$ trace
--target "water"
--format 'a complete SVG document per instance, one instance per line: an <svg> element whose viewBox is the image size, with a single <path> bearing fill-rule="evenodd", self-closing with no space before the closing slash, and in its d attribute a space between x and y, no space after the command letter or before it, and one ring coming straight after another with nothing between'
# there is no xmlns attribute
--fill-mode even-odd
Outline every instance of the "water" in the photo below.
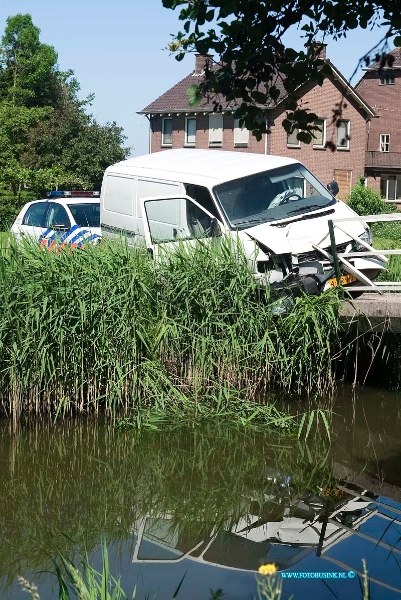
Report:
<svg viewBox="0 0 401 600"><path fill-rule="evenodd" d="M307 443L277 435L255 435L214 423L206 430L137 434L117 431L109 424L84 418L54 425L47 420L23 423L14 433L7 422L0 423L0 520L2 543L0 547L0 597L17 600L29 597L16 580L17 574L37 583L43 600L59 597L52 560L60 552L78 564L80 556L87 553L91 563L100 570L102 539L106 540L112 574L121 577L122 587L130 594L136 585L137 597L170 600L182 579L177 599L208 600L220 588L225 594L224 599L245 599L257 597L258 567L263 563L275 563L285 575L282 598L363 598L358 578L364 557L371 579L371 598L401 598L401 498L400 439L401 407L399 395L365 388L353 398L350 388L343 388L336 397L331 447L323 436L313 436ZM303 572L343 573L340 579L287 579ZM361 495L367 489L371 496Z"/></svg>

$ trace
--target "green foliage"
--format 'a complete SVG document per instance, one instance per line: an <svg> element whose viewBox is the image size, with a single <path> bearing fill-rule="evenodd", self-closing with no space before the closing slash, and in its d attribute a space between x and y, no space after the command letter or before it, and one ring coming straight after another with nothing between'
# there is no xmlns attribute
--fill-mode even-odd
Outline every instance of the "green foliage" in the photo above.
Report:
<svg viewBox="0 0 401 600"><path fill-rule="evenodd" d="M397 208L395 204L388 203L382 198L381 194L369 186L364 186L364 179L358 178L357 184L353 187L348 197L348 204L358 215L365 215L388 214L397 212ZM383 223L373 223L371 226L372 232L374 236L376 248L399 248L401 244L401 223L381 222ZM390 257L389 267L391 280L399 281L401 279L394 278L395 272L399 270L397 266L399 261L398 257ZM387 274L382 274L381 279L389 280Z"/></svg>
<svg viewBox="0 0 401 600"><path fill-rule="evenodd" d="M4 34L1 41L0 68L0 95L5 99L11 101L14 106L38 107L51 105L57 59L57 54L54 48L40 42L39 36L40 30L33 25L31 16L27 14L19 14L8 18Z"/></svg>
<svg viewBox="0 0 401 600"><path fill-rule="evenodd" d="M217 247L199 244L187 251L181 250L166 256L158 263L151 260L146 250L126 247L124 243L109 243L104 240L97 246L74 251L48 252L33 244L11 244L0 263L0 386L3 412L15 410L48 411L84 411L103 406L114 415L117 410L138 407L172 407L188 399L194 402L207 398L217 406L221 390L237 392L245 402L254 400L257 395L275 388L296 392L323 392L333 388L332 361L335 352L339 325L337 312L338 300L335 291L318 297L306 296L296 299L292 312L278 317L273 314L269 292L261 290L250 274L245 257L227 242ZM251 414L245 410L244 419L249 420Z"/></svg>
<svg viewBox="0 0 401 600"><path fill-rule="evenodd" d="M155 402L155 406L147 407L137 406L131 412L130 417L119 420L117 427L123 430L129 429L140 430L146 429L155 431L164 430L170 430L187 427L202 427L213 421L221 421L230 426L238 426L256 431L265 432L272 429L294 431L295 418L282 412L271 402L263 404L248 401L243 399L246 394L246 390L239 391L222 388L216 393L205 395L201 401L196 401L184 395L179 390L172 388L171 397L167 399L162 398Z"/></svg>
<svg viewBox="0 0 401 600"><path fill-rule="evenodd" d="M319 42L327 36L337 40L345 36L349 30L359 27L370 29L373 25L380 25L385 28L382 42L367 52L360 61L365 67L373 59L380 59L388 49L388 39L401 31L398 7L395 3L383 2L362 3L357 0L351 0L345 4L339 0L319 0L313 3L271 0L267 3L262 0L163 0L164 7L179 11L179 20L183 22L183 31L179 31L169 44L169 48L180 61L188 51L214 56L214 65L206 68L204 81L200 83L198 96L213 98L218 108L222 96L232 103L233 108L239 107L235 117L243 117L246 125L258 139L266 131L265 120L260 119L260 106L270 106L280 100L289 115L283 124L287 132L292 128L298 128L303 132L302 141L310 143L315 126L314 121L316 117L297 104L301 86L312 81L322 86L324 78L332 72L330 66L319 57ZM299 38L299 27L303 33L304 49L299 51L287 46L285 42L293 37ZM343 105L333 106L333 122L340 118ZM385 56L383 66L387 64Z"/></svg>
<svg viewBox="0 0 401 600"><path fill-rule="evenodd" d="M365 186L363 178L359 178L356 184L352 189L347 199L350 207L359 215L371 215L396 212L396 206L388 203L383 199L380 193L369 186Z"/></svg>
<svg viewBox="0 0 401 600"><path fill-rule="evenodd" d="M60 600L70 600L70 591L81 600L128 600L128 597L121 587L120 580L115 579L111 574L110 570L107 546L105 540L103 540L102 549L102 571L100 572L93 568L88 559L88 556L81 556L79 568L69 559L60 553L59 557L61 564L61 568L56 566L56 573L59 584L59 596ZM135 588L131 596L132 600L136 597Z"/></svg>
<svg viewBox="0 0 401 600"><path fill-rule="evenodd" d="M34 192L21 191L19 199L17 199L8 189L0 189L0 232L5 232L9 230L19 212L25 203L36 199L37 197Z"/></svg>
<svg viewBox="0 0 401 600"><path fill-rule="evenodd" d="M53 47L43 44L39 37L40 31L32 22L31 16L19 14L9 18L1 43L0 56L0 187L11 191L14 198L14 208L11 212L16 213L20 207L21 191L27 187L38 197L47 189L61 185L72 187L100 189L103 172L108 165L126 158L130 149L122 147L126 139L121 128L114 123L99 124L86 110L94 96L79 101L79 84L73 76L73 71L61 72L57 66L57 54ZM0 195L0 214L3 210L1 206L5 201Z"/></svg>

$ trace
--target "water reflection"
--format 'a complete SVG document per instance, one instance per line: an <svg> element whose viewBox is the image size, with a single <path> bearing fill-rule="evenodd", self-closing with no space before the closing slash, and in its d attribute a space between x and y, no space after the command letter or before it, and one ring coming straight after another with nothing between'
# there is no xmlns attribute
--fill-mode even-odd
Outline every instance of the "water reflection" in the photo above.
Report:
<svg viewBox="0 0 401 600"><path fill-rule="evenodd" d="M1 598L26 598L14 581L18 573L40 581L41 598L58 597L54 579L36 573L52 568L50 557L55 555L55 547L72 558L87 551L95 565L100 565L99 544L102 534L107 538L113 573L122 575L122 584L129 593L137 585L139 599L149 592L158 599L171 598L179 580L186 574L178 598L209 599L211 589L223 588L227 598L240 599L256 596L255 575L260 564L273 561L283 573L355 571L356 576L341 580L284 579L284 597L317 598L362 598L357 574L362 572L362 557L367 561L373 598L400 597L401 505L395 500L400 483L396 467L388 470L392 483L383 482L383 464L396 454L398 421L388 418L389 406L378 415L369 405L340 396L334 424L333 447L317 436L307 444L283 437L244 434L215 424L206 431L187 431L136 435L116 431L112 426L85 420L53 425L47 422L27 423L13 433L5 422L0 429L0 453L3 466L0 477L0 524L3 543L0 547ZM383 485L391 485L391 500L383 494ZM362 426L357 415L362 415L366 425ZM345 480L348 473L355 484Z"/></svg>

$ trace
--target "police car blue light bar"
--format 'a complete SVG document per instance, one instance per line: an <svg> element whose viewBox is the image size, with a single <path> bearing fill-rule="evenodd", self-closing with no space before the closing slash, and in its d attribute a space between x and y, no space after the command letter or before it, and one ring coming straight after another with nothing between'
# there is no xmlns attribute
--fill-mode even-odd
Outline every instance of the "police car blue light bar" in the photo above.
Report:
<svg viewBox="0 0 401 600"><path fill-rule="evenodd" d="M52 198L63 197L66 195L66 192L61 190L53 190L55 191L50 191L46 194L48 198Z"/></svg>
<svg viewBox="0 0 401 600"><path fill-rule="evenodd" d="M100 191L78 190L69 191L59 190L54 190L52 191L48 191L46 195L49 199L53 198L76 197L100 197Z"/></svg>

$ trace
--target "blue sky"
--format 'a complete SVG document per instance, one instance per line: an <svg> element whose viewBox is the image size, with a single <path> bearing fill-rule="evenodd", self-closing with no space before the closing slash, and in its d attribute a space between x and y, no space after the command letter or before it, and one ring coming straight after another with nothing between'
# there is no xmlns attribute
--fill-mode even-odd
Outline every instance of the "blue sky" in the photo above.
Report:
<svg viewBox="0 0 401 600"><path fill-rule="evenodd" d="M3 32L7 17L20 13L31 13L34 24L41 29L41 41L54 46L59 55L59 65L62 70L73 69L80 84L82 98L90 93L96 94L91 110L99 122L114 121L123 128L128 138L127 145L132 146L132 156L148 153L148 123L145 117L134 114L192 71L195 58L190 54L180 64L165 50L171 34L179 30L178 12L164 9L161 0L70 0L0 0L0 31ZM380 39L380 31L369 32L356 30L339 42L328 42L327 55L341 72L347 77L351 76L360 57ZM291 41L294 47L300 47L302 43L294 37ZM355 77L354 85L360 77Z"/></svg>

